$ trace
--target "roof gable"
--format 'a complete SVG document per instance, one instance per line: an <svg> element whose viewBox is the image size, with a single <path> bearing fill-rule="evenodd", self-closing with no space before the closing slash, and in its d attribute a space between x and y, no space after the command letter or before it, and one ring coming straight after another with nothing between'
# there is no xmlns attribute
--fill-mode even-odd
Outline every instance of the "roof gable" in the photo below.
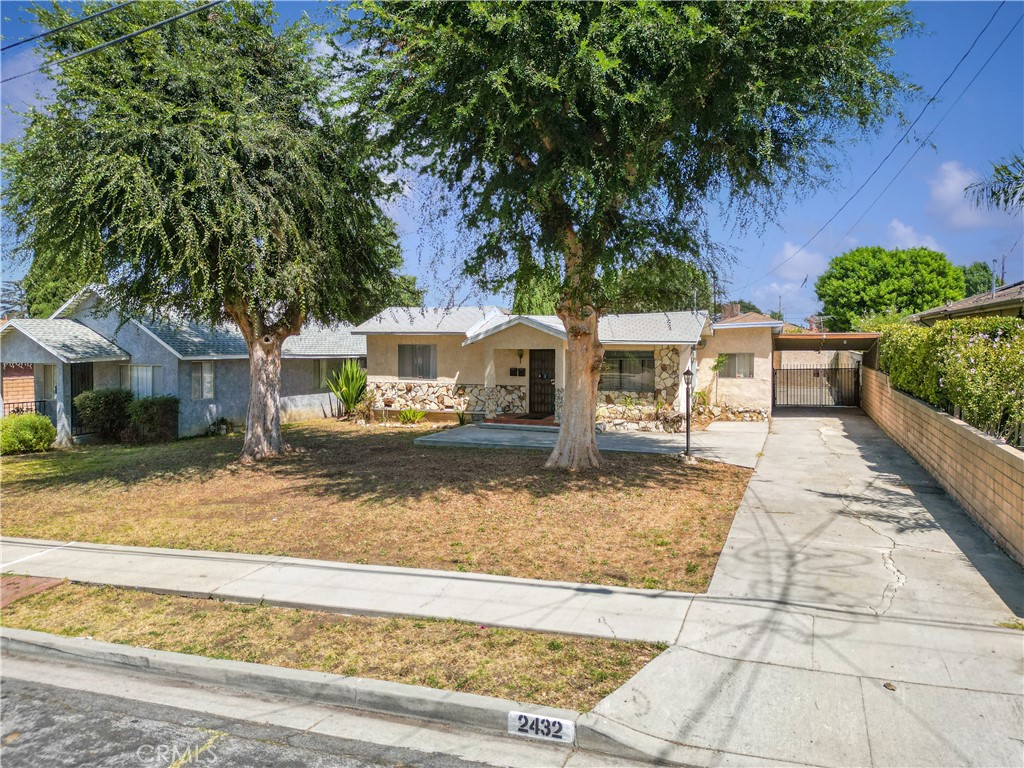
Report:
<svg viewBox="0 0 1024 768"><path fill-rule="evenodd" d="M4 335L16 331L21 333L65 363L116 361L129 360L130 356L121 348L92 329L76 321L65 319L26 319L20 318L11 321L5 325L0 333Z"/></svg>

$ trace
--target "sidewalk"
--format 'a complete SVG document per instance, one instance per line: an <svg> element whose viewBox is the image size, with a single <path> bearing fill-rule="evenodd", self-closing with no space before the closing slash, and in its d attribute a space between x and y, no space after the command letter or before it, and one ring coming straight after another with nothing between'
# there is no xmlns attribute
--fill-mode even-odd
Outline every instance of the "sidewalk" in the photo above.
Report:
<svg viewBox="0 0 1024 768"><path fill-rule="evenodd" d="M197 595L371 614L382 612L453 618L504 626L671 643L672 647L576 723L581 728L627 750L688 765L942 765L1021 766L1024 762L1024 633L996 626L1024 612L1024 571L999 550L925 472L856 409L796 412L776 417L706 596L269 557L2 540L2 571Z"/></svg>
<svg viewBox="0 0 1024 768"><path fill-rule="evenodd" d="M282 557L3 538L0 542L0 572L64 579L202 598L218 597L228 600L365 615L396 615L459 620L488 625L618 639L671 643L677 640L692 594L500 577L490 575L351 564Z"/></svg>

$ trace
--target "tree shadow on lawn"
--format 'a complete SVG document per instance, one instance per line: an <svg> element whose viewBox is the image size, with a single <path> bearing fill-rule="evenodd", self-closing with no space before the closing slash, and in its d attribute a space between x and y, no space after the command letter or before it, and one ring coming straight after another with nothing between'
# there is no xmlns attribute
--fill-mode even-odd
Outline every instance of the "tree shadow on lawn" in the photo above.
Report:
<svg viewBox="0 0 1024 768"><path fill-rule="evenodd" d="M412 442L425 431L349 432L305 429L291 441L298 451L276 460L269 469L275 477L286 478L296 492L383 505L426 497L448 490L464 495L503 493L520 493L540 499L582 493L663 490L679 486L713 485L732 476L745 477L750 471L706 462L690 467L668 455L604 453L602 467L572 473L544 468L548 450L437 447L416 445Z"/></svg>
<svg viewBox="0 0 1024 768"><path fill-rule="evenodd" d="M749 471L717 464L703 463L688 467L669 456L606 452L601 468L571 473L544 469L546 450L484 449L416 446L412 440L432 430L391 428L361 428L351 424L326 421L289 425L284 435L294 452L254 465L240 464L241 435L197 438L150 446L94 445L42 454L4 459L5 491L27 494L93 484L102 490L156 481L169 483L222 481L231 476L242 478L261 477L284 484L287 495L325 497L382 505L427 497L445 490L463 494L524 493L537 499L579 493L633 491L700 485L710 487L726 478L745 476Z"/></svg>

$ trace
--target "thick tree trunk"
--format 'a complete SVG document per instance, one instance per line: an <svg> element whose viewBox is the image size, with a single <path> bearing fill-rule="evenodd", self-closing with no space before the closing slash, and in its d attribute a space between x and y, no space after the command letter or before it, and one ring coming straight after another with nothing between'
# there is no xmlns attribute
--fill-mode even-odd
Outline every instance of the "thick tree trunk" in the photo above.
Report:
<svg viewBox="0 0 1024 768"><path fill-rule="evenodd" d="M547 461L545 466L574 470L597 467L600 463L600 455L597 448L595 426L597 402L597 392L604 349L599 340L597 329L599 313L591 307L579 309L560 309L558 313L566 329L568 342L565 390L558 441L553 452Z"/></svg>
<svg viewBox="0 0 1024 768"><path fill-rule="evenodd" d="M281 436L280 408L281 356L283 341L275 335L265 335L251 340L247 339L250 365L248 406L246 420L246 430L241 459L245 464L279 455L288 449Z"/></svg>

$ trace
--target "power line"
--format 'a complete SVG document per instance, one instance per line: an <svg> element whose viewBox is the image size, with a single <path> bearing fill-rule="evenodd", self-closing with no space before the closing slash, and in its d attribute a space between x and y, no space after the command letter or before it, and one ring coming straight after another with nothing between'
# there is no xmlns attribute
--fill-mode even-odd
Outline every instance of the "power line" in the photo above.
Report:
<svg viewBox="0 0 1024 768"><path fill-rule="evenodd" d="M226 0L214 0L203 5L168 18L133 32L55 61L47 63L35 69L1 80L0 83L6 83L12 80L38 72L45 68L61 65L80 57L128 40L163 26L170 23L220 4Z"/></svg>
<svg viewBox="0 0 1024 768"><path fill-rule="evenodd" d="M876 166L864 181L846 200L839 208L804 244L788 257L763 275L745 284L740 290L744 290L774 273L785 264L792 260L804 250L837 218L865 187L900 146L942 90L959 68L963 62L974 49L982 36L1007 1L1003 0L953 68L924 106L921 111L889 151Z"/></svg>
<svg viewBox="0 0 1024 768"><path fill-rule="evenodd" d="M129 1L83 17L51 30L46 31L28 38L12 43L0 48L0 52L7 50L74 27L84 22L101 16L132 4L136 0L127 0Z"/></svg>
<svg viewBox="0 0 1024 768"><path fill-rule="evenodd" d="M1023 15L1015 23L978 70L974 76L967 84L925 137L919 141L916 148L892 178L873 200L861 215L854 223L839 239L841 241L853 231L898 178L923 147L927 144L931 137L945 119L953 110L967 91L980 75L1020 24L1024 17Z"/></svg>

